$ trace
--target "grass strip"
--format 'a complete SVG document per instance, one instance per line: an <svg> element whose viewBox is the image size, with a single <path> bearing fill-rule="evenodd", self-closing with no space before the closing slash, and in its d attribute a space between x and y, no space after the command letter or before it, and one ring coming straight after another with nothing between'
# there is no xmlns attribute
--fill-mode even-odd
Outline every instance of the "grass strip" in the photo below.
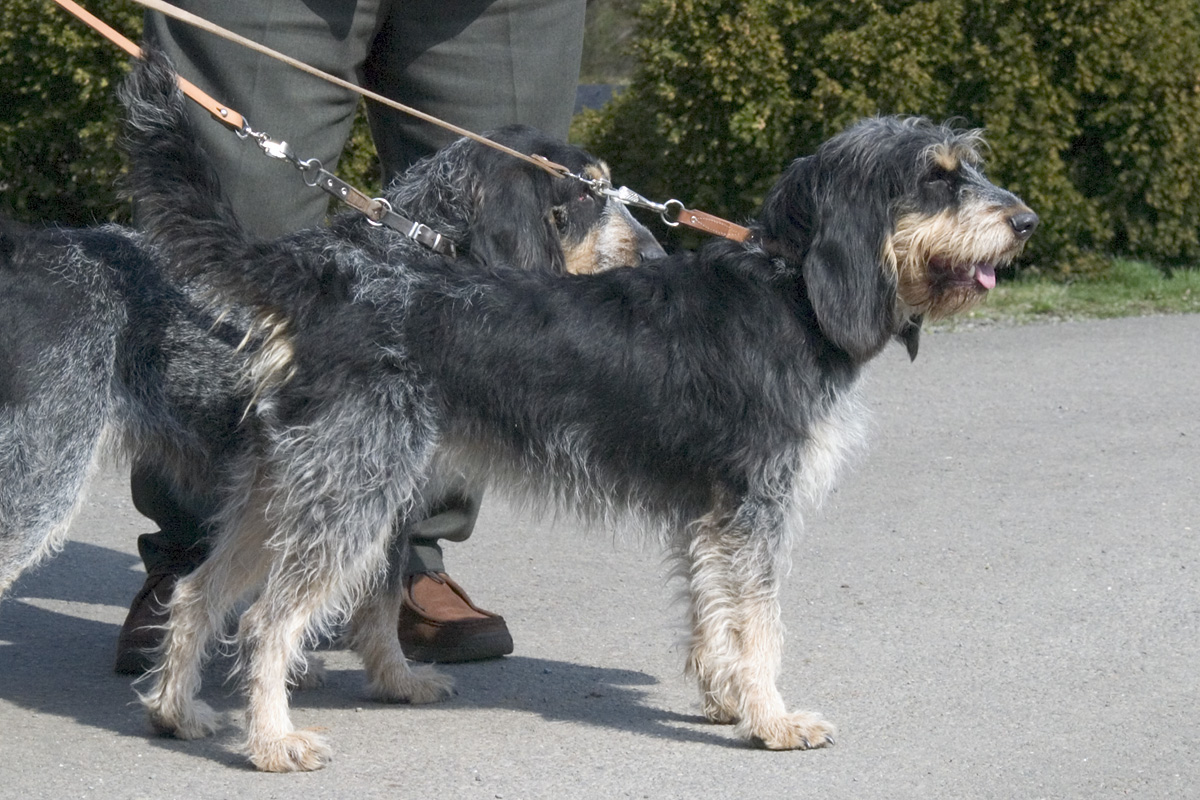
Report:
<svg viewBox="0 0 1200 800"><path fill-rule="evenodd" d="M1185 313L1200 313L1200 269L1166 271L1146 262L1117 259L1104 274L1067 281L1058 281L1026 274L1007 279L1002 273L1000 283L991 291L985 303L947 326L1008 323L1019 324L1046 321Z"/></svg>

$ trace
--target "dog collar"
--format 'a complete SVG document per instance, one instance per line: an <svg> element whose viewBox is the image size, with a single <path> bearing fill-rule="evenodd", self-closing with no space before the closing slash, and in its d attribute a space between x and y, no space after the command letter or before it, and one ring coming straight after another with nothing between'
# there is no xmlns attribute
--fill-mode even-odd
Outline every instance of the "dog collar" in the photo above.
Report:
<svg viewBox="0 0 1200 800"><path fill-rule="evenodd" d="M267 156L287 161L300 170L307 185L321 189L347 205L363 214L370 225L387 227L446 257L456 258L456 249L452 241L423 223L408 219L395 211L389 201L381 197L373 198L325 169L316 157L301 161L293 152L287 142L272 140L264 133L253 131L248 124L243 124L243 128L236 133L243 138L254 138Z"/></svg>
<svg viewBox="0 0 1200 800"><path fill-rule="evenodd" d="M452 241L423 223L411 220L397 213L387 199L380 197L372 198L321 167L319 161L302 162L311 166L300 166L306 172L305 180L308 185L320 188L363 214L370 225L387 227L402 234L435 252L450 258L456 257L456 249ZM312 169L316 169L316 177L311 182L306 173Z"/></svg>

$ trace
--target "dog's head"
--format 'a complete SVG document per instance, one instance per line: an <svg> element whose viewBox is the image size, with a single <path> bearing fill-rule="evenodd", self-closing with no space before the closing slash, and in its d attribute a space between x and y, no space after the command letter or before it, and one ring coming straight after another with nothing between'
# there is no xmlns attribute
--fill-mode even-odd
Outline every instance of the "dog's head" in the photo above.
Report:
<svg viewBox="0 0 1200 800"><path fill-rule="evenodd" d="M922 319L944 317L975 305L995 283L995 269L1009 263L1020 251L1038 224L1038 217L1017 196L989 182L980 170L982 139L978 131L963 131L917 118L882 117L864 120L823 144L814 155L797 160L767 196L761 221L764 248L800 267L808 296L823 334L858 361L871 357L893 334L903 340L914 358Z"/></svg>
<svg viewBox="0 0 1200 800"><path fill-rule="evenodd" d="M633 266L645 259L666 255L651 233L630 215L625 206L592 190L588 185L573 179L554 176L547 171L482 144L471 142L468 147L477 178L469 250L478 259L524 267L549 267L557 272L590 273L620 266ZM490 133L487 137L520 152L543 157L568 168L572 173L594 179L609 179L608 165L580 148L565 144L526 126L511 126Z"/></svg>

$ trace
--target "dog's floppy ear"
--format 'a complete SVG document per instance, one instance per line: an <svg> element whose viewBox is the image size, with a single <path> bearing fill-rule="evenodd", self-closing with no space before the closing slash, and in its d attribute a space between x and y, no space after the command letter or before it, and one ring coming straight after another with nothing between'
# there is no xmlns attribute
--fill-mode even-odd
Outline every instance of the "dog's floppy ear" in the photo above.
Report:
<svg viewBox="0 0 1200 800"><path fill-rule="evenodd" d="M896 281L889 265L883 264L885 243L891 227L890 211L883 193L838 175L846 169L825 163L820 155L797 160L768 196L763 213L764 232L770 238L793 240L780 250L800 266L811 305L824 336L859 362L870 358L885 344L892 333Z"/></svg>
<svg viewBox="0 0 1200 800"><path fill-rule="evenodd" d="M564 274L566 270L565 258L553 216L552 177L505 154L497 153L504 161L480 173L484 176L475 200L476 206L470 232L472 255L484 263L507 264L521 268L547 270Z"/></svg>

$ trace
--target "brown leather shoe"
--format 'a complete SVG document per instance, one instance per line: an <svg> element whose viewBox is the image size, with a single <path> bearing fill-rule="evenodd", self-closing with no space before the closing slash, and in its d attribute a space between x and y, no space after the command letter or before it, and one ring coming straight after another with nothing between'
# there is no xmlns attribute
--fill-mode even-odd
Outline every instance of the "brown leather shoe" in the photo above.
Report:
<svg viewBox="0 0 1200 800"><path fill-rule="evenodd" d="M134 599L118 637L117 654L114 671L120 674L143 674L154 666L153 651L162 641L164 634L163 627L169 618L165 605L170 599L179 576L172 573L149 574L143 586Z"/></svg>
<svg viewBox="0 0 1200 800"><path fill-rule="evenodd" d="M444 573L426 572L407 577L403 584L403 599L398 628L398 636L405 655L410 659L429 662L450 663L490 659L510 654L513 650L513 642L503 617L479 608L472 603L464 590Z"/></svg>

